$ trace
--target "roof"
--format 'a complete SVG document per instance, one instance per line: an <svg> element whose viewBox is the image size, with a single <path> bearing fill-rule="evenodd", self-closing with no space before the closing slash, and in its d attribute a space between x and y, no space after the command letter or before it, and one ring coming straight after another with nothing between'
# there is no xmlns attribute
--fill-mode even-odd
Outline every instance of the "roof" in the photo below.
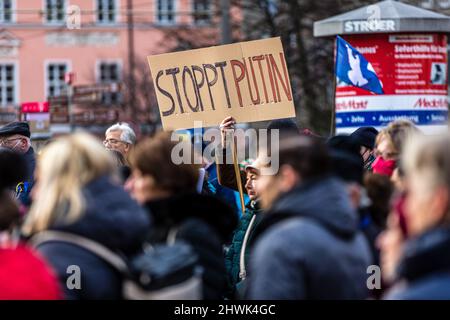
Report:
<svg viewBox="0 0 450 320"><path fill-rule="evenodd" d="M439 32L450 33L450 17L442 14L420 8L397 1L387 0L350 11L342 14L318 21L314 22L314 36L318 37L325 36L352 34L383 33L412 32Z"/></svg>

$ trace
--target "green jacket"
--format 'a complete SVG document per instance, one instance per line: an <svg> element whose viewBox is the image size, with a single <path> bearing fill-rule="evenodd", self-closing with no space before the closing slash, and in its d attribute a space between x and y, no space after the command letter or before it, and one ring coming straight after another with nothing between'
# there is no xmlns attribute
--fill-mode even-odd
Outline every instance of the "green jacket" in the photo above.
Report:
<svg viewBox="0 0 450 320"><path fill-rule="evenodd" d="M234 298L239 290L239 283L246 278L246 272L248 264L249 255L248 244L252 236L253 231L261 219L261 212L256 203L252 202L246 206L246 212L241 218L238 226L234 232L231 244L228 250L225 254L225 262L227 273L229 291L227 298ZM245 236L253 217L255 217L248 234L244 256L244 269L241 275L241 268L240 264L241 258L241 252Z"/></svg>

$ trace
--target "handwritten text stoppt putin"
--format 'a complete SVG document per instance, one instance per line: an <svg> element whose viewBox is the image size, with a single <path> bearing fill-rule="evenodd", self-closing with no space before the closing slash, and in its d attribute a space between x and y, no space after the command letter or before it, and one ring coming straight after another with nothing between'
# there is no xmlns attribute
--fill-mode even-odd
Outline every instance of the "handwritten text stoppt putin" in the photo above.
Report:
<svg viewBox="0 0 450 320"><path fill-rule="evenodd" d="M280 38L267 39L159 55L149 56L148 60L151 70L164 129L178 129L194 127L194 121L201 121L204 127L218 125L226 116L232 116L239 122L249 122L291 117L295 116L291 87L286 63Z"/></svg>

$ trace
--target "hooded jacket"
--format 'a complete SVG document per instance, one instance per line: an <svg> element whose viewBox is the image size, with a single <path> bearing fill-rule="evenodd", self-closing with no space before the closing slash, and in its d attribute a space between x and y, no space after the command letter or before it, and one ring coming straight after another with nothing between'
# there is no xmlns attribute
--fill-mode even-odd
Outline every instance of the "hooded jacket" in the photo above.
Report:
<svg viewBox="0 0 450 320"><path fill-rule="evenodd" d="M225 254L225 263L227 271L229 290L228 297L232 299L235 298L239 298L240 290L237 290L242 286L238 284L246 278L247 274L250 252L248 248L252 238L254 230L261 220L262 216L262 211L256 201L251 201L246 207L246 211L239 221L238 227L234 230L231 244ZM244 258L244 263L241 262L242 253ZM247 243L244 244L245 240L247 234Z"/></svg>
<svg viewBox="0 0 450 320"><path fill-rule="evenodd" d="M116 252L127 256L136 253L140 248L150 227L150 221L144 210L139 207L120 186L115 184L107 177L101 177L88 184L83 190L86 206L83 216L75 222L70 224L55 223L49 230L60 231L70 233L93 240ZM38 250L46 259L56 272L67 299L121 299L121 290L122 276L111 266L93 253L75 245L61 242L49 241L38 246ZM81 289L74 288L68 284L77 284L70 276L75 275L78 269L81 276Z"/></svg>
<svg viewBox="0 0 450 320"><path fill-rule="evenodd" d="M366 239L358 230L358 215L352 208L343 184L338 178L326 177L304 183L279 198L259 224L254 236L254 247L250 261L248 298L253 299L365 299L368 295L366 281L368 276L366 271L371 262L371 255Z"/></svg>

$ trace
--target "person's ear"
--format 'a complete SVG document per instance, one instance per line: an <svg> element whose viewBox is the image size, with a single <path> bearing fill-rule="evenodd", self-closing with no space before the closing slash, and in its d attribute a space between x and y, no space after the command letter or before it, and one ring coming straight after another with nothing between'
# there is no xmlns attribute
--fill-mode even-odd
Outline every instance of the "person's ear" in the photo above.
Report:
<svg viewBox="0 0 450 320"><path fill-rule="evenodd" d="M280 167L278 177L279 175L279 186L281 191L283 192L287 192L294 188L300 181L300 177L296 171L294 170L292 166L288 165L285 164Z"/></svg>
<svg viewBox="0 0 450 320"><path fill-rule="evenodd" d="M449 190L447 187L441 186L434 191L432 196L433 198L430 204L429 213L431 215L433 215L433 221L437 224L443 221L448 213L449 209L449 203L450 198L449 195Z"/></svg>
<svg viewBox="0 0 450 320"><path fill-rule="evenodd" d="M28 145L28 143L27 139L23 138L22 137L20 141L21 141L20 145L21 149L25 149Z"/></svg>
<svg viewBox="0 0 450 320"><path fill-rule="evenodd" d="M124 187L125 191L129 192L130 194L133 190L135 181L135 178L132 173L127 179L124 184Z"/></svg>

